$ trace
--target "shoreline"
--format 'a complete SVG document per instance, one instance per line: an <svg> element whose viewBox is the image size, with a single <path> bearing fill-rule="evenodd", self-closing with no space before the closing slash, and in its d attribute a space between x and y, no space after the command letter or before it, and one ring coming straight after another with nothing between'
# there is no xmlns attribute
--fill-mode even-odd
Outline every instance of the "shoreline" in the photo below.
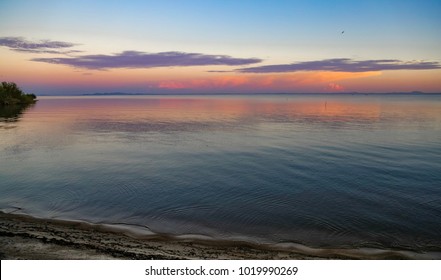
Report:
<svg viewBox="0 0 441 280"><path fill-rule="evenodd" d="M10 259L62 259L66 260L83 259L221 259L273 259L277 260L286 259L425 259L441 259L441 252L419 252L365 248L344 249L338 248L311 248L300 244L282 243L273 245L248 243L241 241L225 241L198 239L191 236L174 237L154 234L148 236L131 233L124 229L107 225L90 224L85 222L37 218L21 214L13 214L0 212L0 256L1 260Z"/></svg>

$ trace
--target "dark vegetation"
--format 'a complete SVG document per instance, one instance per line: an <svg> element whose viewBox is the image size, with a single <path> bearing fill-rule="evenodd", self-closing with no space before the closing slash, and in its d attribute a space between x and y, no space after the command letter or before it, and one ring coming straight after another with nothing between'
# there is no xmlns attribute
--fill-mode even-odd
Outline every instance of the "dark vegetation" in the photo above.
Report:
<svg viewBox="0 0 441 280"><path fill-rule="evenodd" d="M0 106L28 105L36 102L36 95L34 94L27 94L22 91L15 83L11 82L1 82L0 87Z"/></svg>

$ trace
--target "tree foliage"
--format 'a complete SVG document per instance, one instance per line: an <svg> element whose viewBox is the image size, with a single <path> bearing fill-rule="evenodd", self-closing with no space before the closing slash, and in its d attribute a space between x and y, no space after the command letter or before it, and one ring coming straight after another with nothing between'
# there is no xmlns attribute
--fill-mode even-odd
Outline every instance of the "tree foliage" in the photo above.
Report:
<svg viewBox="0 0 441 280"><path fill-rule="evenodd" d="M1 82L0 87L0 105L4 105L27 104L35 103L37 97L33 94L27 94L22 91L15 83L11 82Z"/></svg>

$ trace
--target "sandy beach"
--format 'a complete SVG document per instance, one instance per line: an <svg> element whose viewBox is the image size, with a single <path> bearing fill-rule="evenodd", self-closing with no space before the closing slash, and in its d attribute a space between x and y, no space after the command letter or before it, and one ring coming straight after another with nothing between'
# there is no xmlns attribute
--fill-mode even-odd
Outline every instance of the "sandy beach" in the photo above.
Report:
<svg viewBox="0 0 441 280"><path fill-rule="evenodd" d="M96 225L92 225L80 222L60 221L34 218L28 216L0 213L0 249L1 259L310 259L315 257L287 251L264 250L259 248L254 248L249 244L226 244L189 240L174 240L165 237L157 236L144 239L131 237L126 233Z"/></svg>
<svg viewBox="0 0 441 280"><path fill-rule="evenodd" d="M266 245L252 244L243 242L200 240L162 236L151 236L147 237L133 236L128 232L100 225L93 225L82 222L41 219L24 215L0 213L0 255L1 259L103 259L433 259L439 258L438 254L423 254L405 251L388 251L376 249L312 249L302 245L294 246L283 245L270 247Z"/></svg>

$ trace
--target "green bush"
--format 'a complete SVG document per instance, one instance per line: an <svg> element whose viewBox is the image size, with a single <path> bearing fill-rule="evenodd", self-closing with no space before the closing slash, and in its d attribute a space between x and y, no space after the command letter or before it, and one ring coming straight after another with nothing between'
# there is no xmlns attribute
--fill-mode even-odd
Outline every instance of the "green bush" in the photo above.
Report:
<svg viewBox="0 0 441 280"><path fill-rule="evenodd" d="M0 105L30 104L35 103L37 97L33 94L27 94L22 91L15 83L11 82L2 82L0 85Z"/></svg>

